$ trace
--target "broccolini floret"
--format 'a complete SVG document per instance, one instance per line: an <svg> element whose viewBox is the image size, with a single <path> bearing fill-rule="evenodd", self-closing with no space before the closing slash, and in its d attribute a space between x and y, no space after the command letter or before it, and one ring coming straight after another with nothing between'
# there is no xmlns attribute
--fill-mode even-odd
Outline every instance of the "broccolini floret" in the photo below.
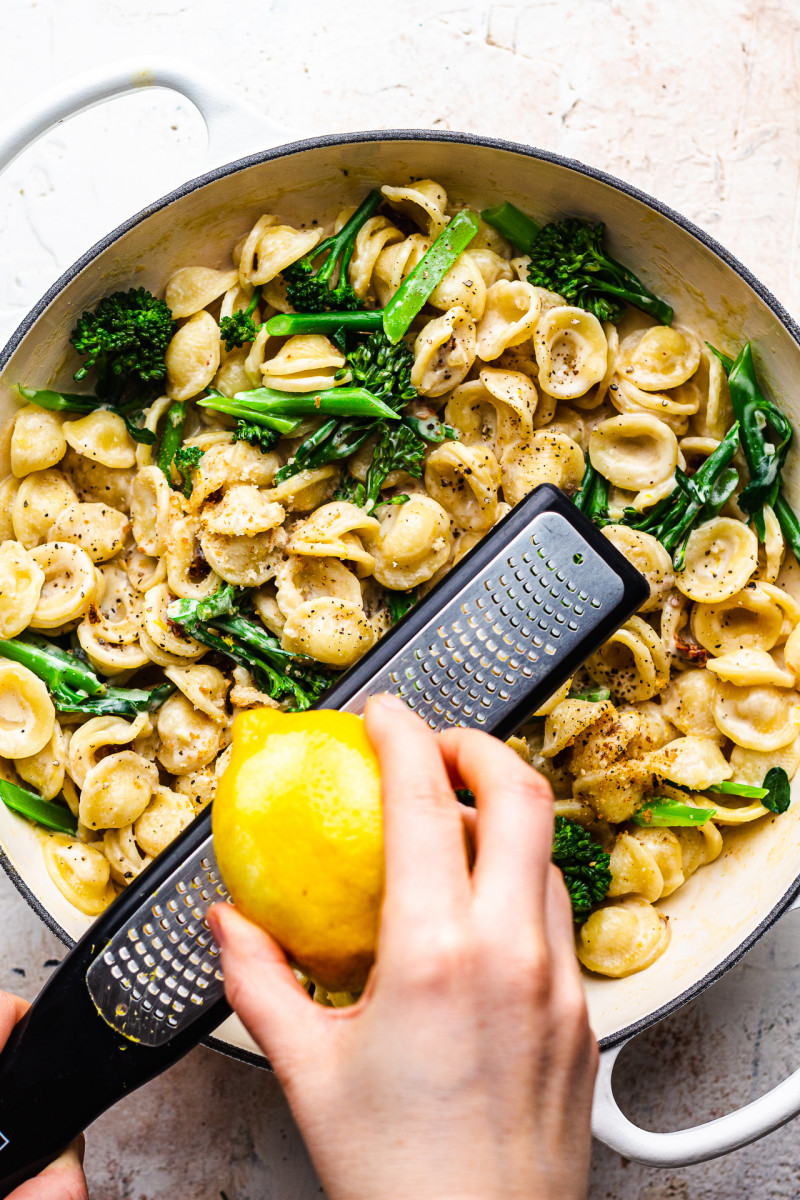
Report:
<svg viewBox="0 0 800 1200"><path fill-rule="evenodd" d="M287 283L287 299L298 312L313 313L336 311L354 311L364 306L348 281L347 269L354 250L356 237L365 223L376 211L382 200L381 194L373 189L340 231L313 248L308 254L286 267L282 273ZM314 263L323 255L324 261L315 271Z"/></svg>
<svg viewBox="0 0 800 1200"><path fill-rule="evenodd" d="M257 330L253 315L261 296L261 287L256 287L248 305L245 309L236 311L230 316L223 317L220 321L220 336L224 342L227 352L256 340Z"/></svg>
<svg viewBox="0 0 800 1200"><path fill-rule="evenodd" d="M625 301L649 314L662 324L669 325L672 320L672 308L656 296L626 267L608 255L603 247L604 223L593 226L574 217L543 226L533 238L528 251L531 261L527 272L530 284L561 294L567 302L591 312L600 320L617 322L622 317Z"/></svg>
<svg viewBox="0 0 800 1200"><path fill-rule="evenodd" d="M165 354L177 326L166 303L143 288L131 289L127 292L117 292L101 300L94 311L85 311L75 325L69 340L85 361L73 377L82 381L93 367L97 370L96 395L106 401L113 401L121 397L127 384L140 390L152 391L166 376Z"/></svg>
<svg viewBox="0 0 800 1200"><path fill-rule="evenodd" d="M574 918L581 921L594 907L605 899L611 883L610 856L592 840L588 832L578 823L562 817L556 817L552 859L562 872L572 905Z"/></svg>

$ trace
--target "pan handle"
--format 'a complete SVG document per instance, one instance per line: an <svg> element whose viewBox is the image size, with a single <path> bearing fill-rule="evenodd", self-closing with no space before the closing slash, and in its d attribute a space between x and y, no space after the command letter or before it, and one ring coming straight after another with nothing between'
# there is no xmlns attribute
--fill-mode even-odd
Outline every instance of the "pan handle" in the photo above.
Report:
<svg viewBox="0 0 800 1200"><path fill-rule="evenodd" d="M32 142L64 119L117 96L136 91L144 87L160 87L179 92L198 108L207 127L208 139L204 169L217 166L241 156L288 140L287 131L216 81L213 75L188 62L159 56L144 62L141 58L107 63L71 79L22 109L0 128L0 170L4 169Z"/></svg>
<svg viewBox="0 0 800 1200"><path fill-rule="evenodd" d="M596 1083L592 1119L592 1132L596 1138L626 1158L653 1167L679 1167L706 1161L729 1153L757 1140L795 1118L800 1112L800 1069L771 1090L745 1106L721 1117L694 1127L666 1133L644 1130L630 1120L620 1109L613 1092L612 1075L617 1058L628 1041L602 1052ZM799 896L786 911L800 908Z"/></svg>

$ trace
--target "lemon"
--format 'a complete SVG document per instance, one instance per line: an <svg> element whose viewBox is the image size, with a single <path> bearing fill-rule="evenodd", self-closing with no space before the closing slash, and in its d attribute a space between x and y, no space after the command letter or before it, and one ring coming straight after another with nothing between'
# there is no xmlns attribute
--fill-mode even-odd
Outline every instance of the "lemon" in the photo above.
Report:
<svg viewBox="0 0 800 1200"><path fill-rule="evenodd" d="M325 711L287 714L266 708L241 713L234 721L232 757L219 783L213 809L213 828L216 856L225 883L238 909L276 938L293 962L331 993L362 989L374 958L384 874L380 772L359 716Z"/></svg>

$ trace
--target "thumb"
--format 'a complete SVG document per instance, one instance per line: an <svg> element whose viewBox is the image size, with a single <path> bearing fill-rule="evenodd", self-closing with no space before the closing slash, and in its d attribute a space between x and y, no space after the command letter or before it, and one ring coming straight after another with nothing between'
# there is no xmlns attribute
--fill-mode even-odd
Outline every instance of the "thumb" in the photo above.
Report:
<svg viewBox="0 0 800 1200"><path fill-rule="evenodd" d="M313 1002L295 976L282 949L268 933L247 919L228 904L216 904L209 911L207 919L211 931L221 950L226 993L229 1003L279 1074L295 1060L310 1053L312 1040L319 1034L328 1012Z"/></svg>
<svg viewBox="0 0 800 1200"><path fill-rule="evenodd" d="M36 1177L21 1185L10 1194L9 1200L88 1200L88 1192L82 1165L85 1147L82 1134Z"/></svg>

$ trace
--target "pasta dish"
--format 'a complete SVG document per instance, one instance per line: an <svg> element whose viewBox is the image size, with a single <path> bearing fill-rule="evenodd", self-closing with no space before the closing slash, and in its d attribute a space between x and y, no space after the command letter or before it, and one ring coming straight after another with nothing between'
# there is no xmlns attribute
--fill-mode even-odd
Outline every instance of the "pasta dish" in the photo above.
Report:
<svg viewBox="0 0 800 1200"><path fill-rule="evenodd" d="M163 298L136 288L102 299L75 324L69 372L85 390L20 380L21 405L7 432L11 470L0 489L0 797L38 826L49 877L79 911L94 917L210 802L228 757L232 715L252 706L308 707L535 486L546 481L563 489L649 582L649 599L513 738L511 745L552 784L557 819L554 852L573 900L579 961L597 975L622 977L650 966L668 948L670 924L657 904L721 854L727 828L781 817L800 758L800 606L786 586L785 560L800 550L800 525L781 492L781 472L793 431L761 387L750 345L719 350L673 319L672 309L604 250L603 227L566 219L540 228L508 203L476 214L424 179L371 192L360 205L298 228L266 213L231 247L230 269L189 263L163 282Z"/></svg>

